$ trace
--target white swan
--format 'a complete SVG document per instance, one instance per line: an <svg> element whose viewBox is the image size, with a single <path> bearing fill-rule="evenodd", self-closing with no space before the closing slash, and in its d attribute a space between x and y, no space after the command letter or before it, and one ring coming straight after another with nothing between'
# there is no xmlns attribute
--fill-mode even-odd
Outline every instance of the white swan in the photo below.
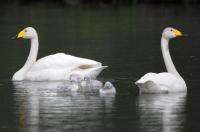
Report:
<svg viewBox="0 0 200 132"><path fill-rule="evenodd" d="M35 29L31 27L27 27L19 33L16 37L19 38L30 39L31 43L31 46L29 55L27 60L24 66L18 71L13 75L12 80L15 81L30 80L34 81L55 80L68 80L71 74L78 74L82 76L88 76L92 78L96 78L101 72L104 69L108 67L106 66L101 66L103 65L99 62L93 60L81 58L69 55L63 53L59 53L52 55L47 56L36 61L37 57L39 43L38 41L38 37L37 33Z"/></svg>
<svg viewBox="0 0 200 132"><path fill-rule="evenodd" d="M187 90L186 84L185 82L176 69L173 63L170 55L169 48L168 44L170 39L180 36L183 36L183 34L179 31L173 28L167 27L169 28L165 28L162 34L161 42L161 46L162 52L163 57L167 71L168 72L158 73L149 73L145 74L142 78L135 82L135 83L139 88L140 93L159 93L178 92L183 92Z"/></svg>

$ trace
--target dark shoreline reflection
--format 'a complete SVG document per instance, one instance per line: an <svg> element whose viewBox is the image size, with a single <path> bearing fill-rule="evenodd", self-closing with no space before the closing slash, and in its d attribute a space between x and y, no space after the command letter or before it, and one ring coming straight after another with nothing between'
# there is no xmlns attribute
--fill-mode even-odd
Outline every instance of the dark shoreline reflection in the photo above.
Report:
<svg viewBox="0 0 200 132"><path fill-rule="evenodd" d="M69 93L62 87L58 87L64 83L62 82L30 82L21 82L13 83L15 90L15 102L16 100L15 106L17 118L17 122L19 127L19 131L37 132L42 131L80 131L84 128L85 131L90 131L93 129L99 129L97 130L105 129L105 127L108 127L112 129L113 123L108 121L112 117L111 114L115 100L115 97L102 97L97 93L93 91L92 92L84 90L85 91L79 91L76 93ZM104 127L100 127L106 122L108 122Z"/></svg>
<svg viewBox="0 0 200 132"><path fill-rule="evenodd" d="M130 5L148 4L157 5L163 4L164 5L187 5L196 4L200 4L200 2L197 0L6 0L8 1L2 0L1 3L12 3L22 5L28 5L36 3L54 4L57 4L67 6L75 6L84 5L99 6L104 7L109 5L110 6Z"/></svg>
<svg viewBox="0 0 200 132"><path fill-rule="evenodd" d="M143 131L153 132L157 131L168 132L184 131L185 118L186 118L185 112L186 98L186 93L181 93L177 94L150 94L140 95L138 98L137 105L137 109L139 114L139 118L140 128Z"/></svg>

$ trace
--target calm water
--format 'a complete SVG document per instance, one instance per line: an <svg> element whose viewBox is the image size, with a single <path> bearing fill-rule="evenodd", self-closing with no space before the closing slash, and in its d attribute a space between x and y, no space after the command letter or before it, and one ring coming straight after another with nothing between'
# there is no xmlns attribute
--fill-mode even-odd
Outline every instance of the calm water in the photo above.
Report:
<svg viewBox="0 0 200 132"><path fill-rule="evenodd" d="M1 59L0 71L0 131L20 131L35 132L39 131L56 132L70 131L75 132L79 131L90 132L119 132L124 131L129 132L154 132L159 131L168 132L199 131L200 113L199 97L200 91L200 57L199 48L200 37L199 28L200 20L199 7L173 7L145 6L121 7L117 9L71 8L50 7L42 5L36 5L34 6L1 6L0 14L0 61ZM28 82L12 83L10 79L14 73L24 64L29 51L29 42L25 40L12 41L10 38L15 35L22 29L28 26L32 26L36 28L38 32L40 41L39 58L51 54L58 52L63 52L74 55L97 60L110 67L102 72L98 79L104 82L108 80L112 82L117 90L116 96L99 96L98 90L92 89L80 90L77 94L68 93L65 89L57 87L61 82ZM162 29L167 26L172 26L177 28L190 35L188 38L181 38L171 41L170 48L173 59L179 71L186 81L188 88L188 94L146 95L139 95L138 90L134 83L139 77L148 72L158 72L165 71L160 49L160 38Z"/></svg>

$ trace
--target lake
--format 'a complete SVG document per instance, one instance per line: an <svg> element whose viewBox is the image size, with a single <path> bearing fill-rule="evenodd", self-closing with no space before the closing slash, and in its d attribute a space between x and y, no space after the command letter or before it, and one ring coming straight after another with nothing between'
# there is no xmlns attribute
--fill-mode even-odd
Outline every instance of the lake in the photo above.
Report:
<svg viewBox="0 0 200 132"><path fill-rule="evenodd" d="M200 37L199 27L200 21L199 6L161 6L149 5L121 6L117 8L110 8L70 7L50 6L39 4L32 5L23 5L19 6L15 5L1 5L0 30L0 57L1 61L0 70L0 131L55 132L75 132L79 131L88 132L119 132L123 131L130 132L157 132L155 131L171 132L198 131L200 128L199 124L200 118L200 107L199 103L200 85L200 58L199 47ZM13 75L25 62L28 55L30 45L28 40L11 40L10 38L27 26L32 26L37 30L39 37L40 44L38 58L59 52L63 52L77 56L93 59L103 63L109 67L102 72L97 79L103 82L110 81L116 87L117 93L115 96L103 96L99 95L98 90L87 88L76 93L70 93L57 86L64 82L32 82L28 81L15 83L11 81ZM159 72L166 71L162 57L160 46L160 41L162 30L169 26L179 29L190 36L186 38L179 38L175 39L170 42L170 51L174 62L178 70L187 83L188 90L187 94L173 94L139 95L138 89L133 83L147 72Z"/></svg>

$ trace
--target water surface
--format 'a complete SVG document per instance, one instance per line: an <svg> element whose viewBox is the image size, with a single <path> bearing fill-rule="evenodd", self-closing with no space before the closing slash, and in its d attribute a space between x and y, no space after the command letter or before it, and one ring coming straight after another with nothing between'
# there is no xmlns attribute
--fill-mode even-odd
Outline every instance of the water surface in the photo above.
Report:
<svg viewBox="0 0 200 132"><path fill-rule="evenodd" d="M110 132L133 131L137 132L162 131L166 132L187 131L195 131L200 129L199 125L200 117L199 97L200 89L199 77L200 57L199 50L200 34L198 29L200 21L199 7L187 7L171 6L165 7L140 5L140 6L113 8L72 8L50 7L42 5L24 6L12 6L2 6L0 12L0 51L1 55L0 76L0 101L1 105L0 112L0 127L1 131L28 131L32 132L41 131L65 131ZM59 52L63 52L74 55L97 60L110 67L102 72L98 79L104 82L108 80L112 82L117 90L116 96L103 96L99 95L98 90L92 89L81 90L76 93L69 93L64 89L57 87L61 82L23 82L16 84L11 82L11 77L24 63L29 51L29 41L24 40L14 41L9 39L26 26L32 26L36 28L38 32L40 41L39 58L47 55ZM188 89L188 94L150 95L139 95L138 90L134 83L139 77L148 72L160 72L165 71L160 49L160 39L162 30L167 26L173 26L190 35L190 37L172 40L170 44L170 50L174 61L180 73L184 78L187 83Z"/></svg>

